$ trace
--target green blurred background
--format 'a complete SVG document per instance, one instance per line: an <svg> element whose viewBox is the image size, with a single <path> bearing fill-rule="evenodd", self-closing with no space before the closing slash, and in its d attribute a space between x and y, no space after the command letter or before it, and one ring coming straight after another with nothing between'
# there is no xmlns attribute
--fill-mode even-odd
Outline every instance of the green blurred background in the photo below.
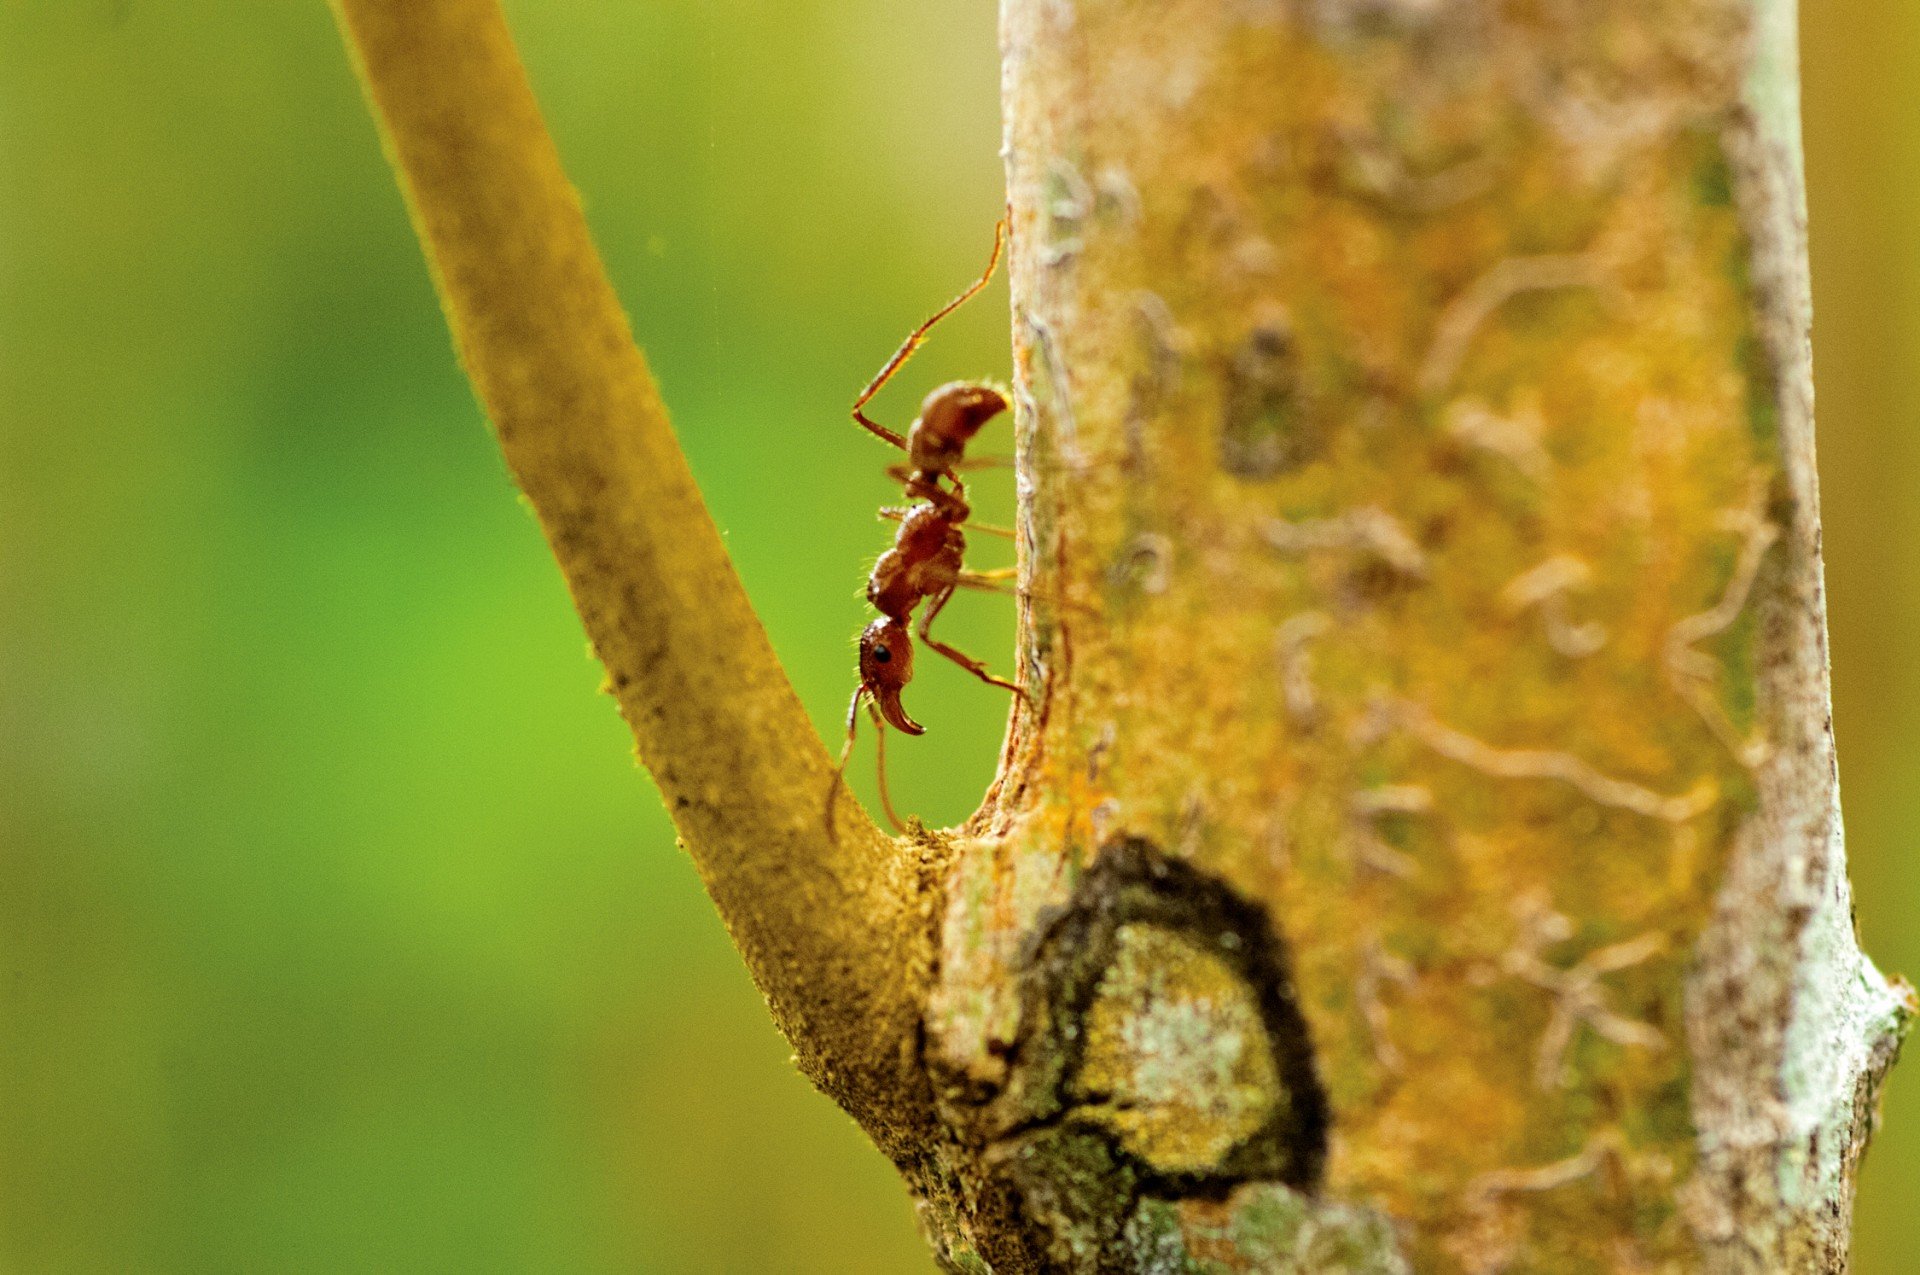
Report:
<svg viewBox="0 0 1920 1275"><path fill-rule="evenodd" d="M0 1272L910 1272L931 1270L890 1167L793 1072L631 753L543 546L509 484L453 360L424 270L321 0L0 0ZM994 13L986 0L514 0L507 6L560 144L715 512L802 696L830 733L850 692L864 565L885 544L883 453L846 422L846 403L911 324L978 270L1000 199ZM1920 971L1920 873L1909 832L1920 806L1920 102L1920 9L1907 0L1806 3L1805 54L1822 452L1838 724L1862 930L1885 967ZM1006 699L936 661L923 666L913 705L936 734L894 750L896 797L934 823L963 816L991 771ZM1920 1063L1896 1078L1861 1193L1857 1270L1892 1275L1920 1248ZM947 325L881 407L896 421L939 379L1006 372L1004 283ZM1011 608L981 597L951 611L953 640L989 654L1010 649ZM1005 516L1011 479L986 478L988 517Z"/></svg>

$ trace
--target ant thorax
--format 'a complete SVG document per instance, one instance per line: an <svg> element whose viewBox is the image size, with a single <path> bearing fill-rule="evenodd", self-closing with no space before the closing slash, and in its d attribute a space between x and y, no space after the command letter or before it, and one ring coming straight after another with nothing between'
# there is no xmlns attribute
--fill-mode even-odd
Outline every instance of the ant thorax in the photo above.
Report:
<svg viewBox="0 0 1920 1275"><path fill-rule="evenodd" d="M952 591L964 563L965 539L950 511L927 503L914 506L903 520L894 545L876 563L867 588L867 599L882 615L904 621L924 599ZM966 506L960 505L962 517Z"/></svg>

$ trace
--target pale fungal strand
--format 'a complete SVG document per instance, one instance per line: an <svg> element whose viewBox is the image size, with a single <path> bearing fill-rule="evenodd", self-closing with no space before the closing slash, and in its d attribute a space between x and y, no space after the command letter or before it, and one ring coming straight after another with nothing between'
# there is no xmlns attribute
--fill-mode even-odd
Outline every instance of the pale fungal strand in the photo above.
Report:
<svg viewBox="0 0 1920 1275"><path fill-rule="evenodd" d="M1094 204L1097 210L1103 206L1115 210L1123 224L1131 226L1139 224L1143 215L1142 201L1137 188L1125 170L1117 165L1110 165L1097 172L1094 182Z"/></svg>
<svg viewBox="0 0 1920 1275"><path fill-rule="evenodd" d="M1726 632L1746 609L1765 555L1779 537L1778 528L1755 509L1730 511L1726 520L1731 527L1746 533L1735 568L1718 602L1711 609L1680 619L1668 632L1664 648L1664 660L1669 684L1700 716L1714 734L1745 765L1752 768L1764 762L1770 750L1766 740L1758 735L1743 740L1713 691L1723 670L1719 659L1695 647L1697 643Z"/></svg>
<svg viewBox="0 0 1920 1275"><path fill-rule="evenodd" d="M1560 554L1549 558L1512 579L1502 590L1501 601L1510 614L1517 614L1567 590L1587 587L1592 578L1592 571L1586 562L1570 554Z"/></svg>
<svg viewBox="0 0 1920 1275"><path fill-rule="evenodd" d="M1310 611L1293 615L1279 626L1276 643L1284 705L1289 716L1297 726L1310 726L1318 720L1319 706L1312 675L1311 643L1330 627L1331 619L1323 613Z"/></svg>
<svg viewBox="0 0 1920 1275"><path fill-rule="evenodd" d="M1562 1079L1566 1049L1570 1046L1575 1028L1583 1021L1600 1036L1616 1044L1656 1050L1666 1048L1666 1037L1652 1026L1619 1015L1605 1006L1599 975L1625 966L1605 965L1595 959L1616 949L1603 949L1569 971L1554 971L1555 980L1535 983L1555 996L1554 1011L1542 1034L1536 1064L1536 1082L1543 1091ZM1664 945L1664 935L1643 936L1657 941L1647 944L1636 941L1616 946L1629 964L1637 964L1657 953Z"/></svg>
<svg viewBox="0 0 1920 1275"><path fill-rule="evenodd" d="M1355 985L1356 998L1364 1019L1376 1061L1388 1073L1400 1073L1405 1061L1389 1035L1389 1014L1382 995L1384 985L1390 983L1403 989L1413 986L1417 978L1415 970L1409 962L1384 950L1377 937L1367 943Z"/></svg>
<svg viewBox="0 0 1920 1275"><path fill-rule="evenodd" d="M1349 801L1352 847L1355 860L1361 865L1403 879L1410 879L1416 874L1418 865L1411 856L1389 844L1379 833L1374 821L1384 814L1424 814L1433 808L1432 791L1420 785L1385 785L1353 793Z"/></svg>
<svg viewBox="0 0 1920 1275"><path fill-rule="evenodd" d="M1047 380L1056 412L1056 434L1061 455L1074 469L1084 468L1085 462L1079 448L1076 422L1069 388L1066 382L1067 372L1059 352L1053 328L1046 320L1023 308L1020 315L1036 337L1046 366Z"/></svg>
<svg viewBox="0 0 1920 1275"><path fill-rule="evenodd" d="M1536 886L1517 895L1509 906L1518 931L1515 942L1501 961L1510 968L1518 953L1536 955L1544 948L1571 938L1575 928L1570 918L1556 910L1546 888Z"/></svg>
<svg viewBox="0 0 1920 1275"><path fill-rule="evenodd" d="M1346 127L1334 130L1341 143L1341 172L1346 183L1367 196L1421 214L1439 213L1479 195L1491 186L1498 173L1498 161L1491 152L1475 155L1429 175L1415 175L1400 154L1375 132Z"/></svg>
<svg viewBox="0 0 1920 1275"><path fill-rule="evenodd" d="M1089 785L1097 786L1101 783L1104 765L1117 739L1117 725L1110 720L1104 723L1087 753L1086 764L1086 777Z"/></svg>
<svg viewBox="0 0 1920 1275"><path fill-rule="evenodd" d="M1168 304L1161 296L1149 290L1141 290L1134 294L1137 325L1152 353L1151 370L1162 393L1171 392L1178 377L1181 361L1185 356L1189 342Z"/></svg>
<svg viewBox="0 0 1920 1275"><path fill-rule="evenodd" d="M1636 150L1643 154L1662 138L1671 135L1693 108L1686 94L1675 91L1652 93L1642 99L1627 101L1589 91L1576 90L1541 93L1532 105L1541 121L1566 143L1565 151L1585 182L1595 182L1631 159Z"/></svg>
<svg viewBox="0 0 1920 1275"><path fill-rule="evenodd" d="M1440 316L1433 340L1419 370L1417 385L1422 394L1437 395L1450 386L1476 334L1502 305L1523 293L1573 287L1594 287L1603 282L1598 268L1588 256L1570 255L1511 256L1497 263L1451 301Z"/></svg>
<svg viewBox="0 0 1920 1275"><path fill-rule="evenodd" d="M1526 477L1543 486L1552 477L1552 461L1541 440L1544 424L1536 405L1521 413L1501 416L1479 399L1465 398L1449 404L1445 414L1445 430L1459 441L1505 459Z"/></svg>
<svg viewBox="0 0 1920 1275"><path fill-rule="evenodd" d="M1434 805L1431 790L1423 785L1395 784L1359 790L1352 796L1352 805L1356 813L1365 818L1371 818L1383 814L1415 814L1430 812Z"/></svg>
<svg viewBox="0 0 1920 1275"><path fill-rule="evenodd" d="M1500 749L1442 724L1419 705L1403 701L1398 708L1401 724L1427 747L1451 760L1496 777L1514 779L1553 779L1570 785L1596 803L1672 823L1684 823L1711 808L1719 798L1715 784L1703 778L1687 795L1665 796L1640 785L1606 775L1588 763L1564 750Z"/></svg>
<svg viewBox="0 0 1920 1275"><path fill-rule="evenodd" d="M1592 571L1586 562L1570 554L1558 554L1512 579L1502 591L1500 602L1509 615L1518 616L1530 608L1538 608L1549 645L1559 654L1572 658L1582 658L1598 651L1606 642L1608 635L1604 626L1594 622L1576 623L1567 612L1566 594L1586 587L1592 580Z"/></svg>
<svg viewBox="0 0 1920 1275"><path fill-rule="evenodd" d="M1081 252L1085 245L1084 229L1093 211L1094 197L1084 178L1075 167L1066 160L1057 158L1049 164L1048 177L1058 181L1058 192L1044 207L1051 223L1047 240L1040 248L1040 258L1044 265L1056 266ZM1054 226L1068 228L1070 233L1056 238L1051 231Z"/></svg>
<svg viewBox="0 0 1920 1275"><path fill-rule="evenodd" d="M1182 858L1190 860L1198 856L1202 832L1206 825L1206 800L1199 788L1190 792L1182 804L1175 844Z"/></svg>
<svg viewBox="0 0 1920 1275"><path fill-rule="evenodd" d="M1354 862L1360 866L1403 880L1411 880L1417 873L1418 865L1412 857L1385 842L1369 824L1357 821L1351 831L1351 851Z"/></svg>
<svg viewBox="0 0 1920 1275"><path fill-rule="evenodd" d="M1522 895L1513 906L1520 933L1500 962L1505 972L1550 993L1554 1006L1537 1048L1535 1076L1538 1087L1546 1091L1562 1080L1565 1057L1576 1029L1583 1023L1604 1039L1623 1046L1662 1050L1668 1044L1665 1035L1650 1025L1618 1015L1607 1006L1601 977L1638 965L1661 953L1668 946L1665 934L1652 930L1635 938L1592 951L1571 967L1556 967L1542 958L1543 947L1571 936L1571 923L1555 910L1540 891Z"/></svg>
<svg viewBox="0 0 1920 1275"><path fill-rule="evenodd" d="M1107 798L1094 806L1087 812L1095 843L1103 843L1109 840L1119 825L1122 809L1121 803L1117 799Z"/></svg>
<svg viewBox="0 0 1920 1275"><path fill-rule="evenodd" d="M1618 1135L1610 1131L1593 1135L1579 1152L1564 1159L1526 1168L1505 1168L1480 1174L1469 1189L1474 1195L1489 1196L1506 1193L1546 1191L1569 1185L1593 1174L1602 1164L1607 1156L1616 1152L1619 1146Z"/></svg>
<svg viewBox="0 0 1920 1275"><path fill-rule="evenodd" d="M1276 518L1262 524L1262 535L1276 551L1294 555L1330 550L1348 550L1373 554L1396 572L1413 579L1424 579L1427 574L1427 557L1412 536L1398 520L1378 506L1363 506L1328 518L1293 521Z"/></svg>

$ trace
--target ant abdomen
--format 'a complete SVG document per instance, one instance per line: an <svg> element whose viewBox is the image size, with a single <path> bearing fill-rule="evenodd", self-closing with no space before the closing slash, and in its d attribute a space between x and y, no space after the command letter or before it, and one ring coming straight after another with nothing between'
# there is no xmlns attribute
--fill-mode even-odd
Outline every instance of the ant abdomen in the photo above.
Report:
<svg viewBox="0 0 1920 1275"><path fill-rule="evenodd" d="M1009 408L1009 401L1000 390L988 384L972 382L952 382L934 389L926 398L908 434L907 445L911 466L926 476L951 474L964 459L967 445L984 424Z"/></svg>

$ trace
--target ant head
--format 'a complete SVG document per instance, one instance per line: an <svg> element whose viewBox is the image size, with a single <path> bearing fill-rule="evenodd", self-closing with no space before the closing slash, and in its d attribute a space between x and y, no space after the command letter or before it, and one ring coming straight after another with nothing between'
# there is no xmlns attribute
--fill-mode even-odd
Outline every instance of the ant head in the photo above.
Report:
<svg viewBox="0 0 1920 1275"><path fill-rule="evenodd" d="M920 735L925 729L909 717L900 702L901 691L913 676L913 647L906 625L898 620L883 618L875 621L863 631L858 645L861 683L870 693L882 715L889 724L907 734Z"/></svg>
<svg viewBox="0 0 1920 1275"><path fill-rule="evenodd" d="M983 383L953 382L937 387L925 399L910 434L909 445L912 460L916 467L929 472L945 472L963 458L966 445L985 423L1008 408L1008 399L999 389Z"/></svg>

